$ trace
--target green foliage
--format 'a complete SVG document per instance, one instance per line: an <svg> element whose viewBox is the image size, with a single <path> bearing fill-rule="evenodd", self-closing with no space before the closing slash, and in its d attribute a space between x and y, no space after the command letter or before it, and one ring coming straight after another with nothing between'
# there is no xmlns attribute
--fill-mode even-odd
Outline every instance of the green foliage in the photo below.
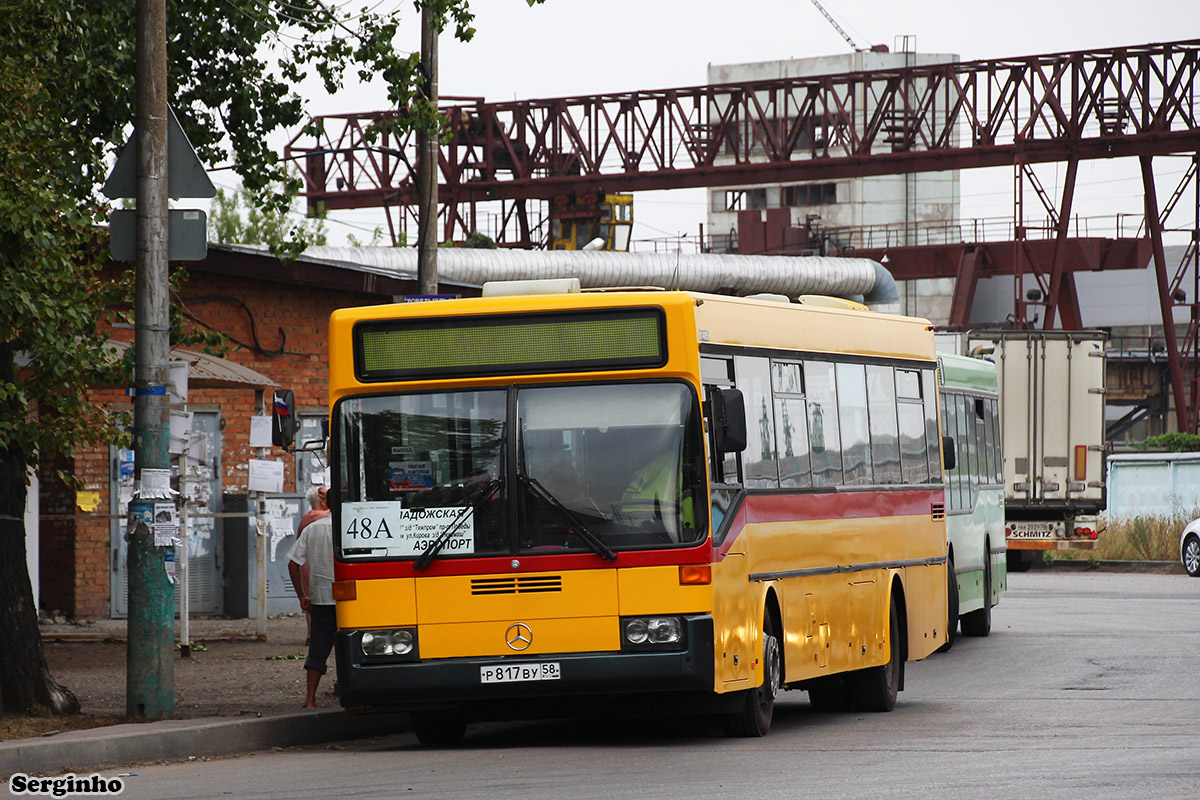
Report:
<svg viewBox="0 0 1200 800"><path fill-rule="evenodd" d="M350 246L355 247L377 247L381 245L384 235L382 227L376 226L373 231L369 241L364 242L352 234L347 235L347 241Z"/></svg>
<svg viewBox="0 0 1200 800"><path fill-rule="evenodd" d="M497 245L493 239L485 234L476 231L467 236L466 244L468 248L485 249L497 249Z"/></svg>
<svg viewBox="0 0 1200 800"><path fill-rule="evenodd" d="M240 190L228 193L218 188L212 203L210 218L209 238L217 243L267 245L275 255L287 254L292 261L307 246L322 246L327 244L324 210L314 217L297 219L292 209L297 194L290 187L283 184L273 184L270 191L287 196L289 211L281 212L275 205L264 208L256 206L252 197Z"/></svg>
<svg viewBox="0 0 1200 800"><path fill-rule="evenodd" d="M1149 447L1164 448L1170 452L1188 452L1200 450L1200 435L1178 432L1171 432L1163 434L1147 437L1142 446Z"/></svg>
<svg viewBox="0 0 1200 800"><path fill-rule="evenodd" d="M122 419L89 403L89 387L128 384L128 369L112 355L98 329L105 317L133 297L130 279L115 282L100 275L108 250L95 236L108 211L96 192L111 166L110 156L126 141L134 114L135 4L61 0L0 0L6 35L0 43L0 315L0 453L32 463L36 452L72 454L79 445L119 439ZM299 128L308 114L294 86L313 73L331 94L343 88L347 72L362 79L383 78L391 106L406 110L388 123L392 129L445 130L434 108L420 96L419 56L394 47L401 18L394 8L340 8L322 0L257 0L249 3L167 0L168 92L174 109L202 161L212 166L232 162L245 190L245 196L221 199L214 214L218 241L249 232L286 258L323 239L321 224L287 225L285 216L301 183L268 145L272 132ZM417 11L427 1L440 28L465 41L474 35L468 0L416 0ZM176 338L177 343L218 350L223 344L212 332L194 329ZM187 328L176 308L173 328ZM248 210L245 224L236 211L243 201Z"/></svg>
<svg viewBox="0 0 1200 800"><path fill-rule="evenodd" d="M1188 511L1180 509L1166 516L1142 515L1114 520L1102 529L1095 549L1091 551L1054 551L1059 559L1086 559L1091 562L1100 561L1177 561L1180 533L1189 521L1200 515L1200 510L1193 509Z"/></svg>
<svg viewBox="0 0 1200 800"><path fill-rule="evenodd" d="M65 109L88 107L89 99L78 96L86 39L67 2L0 0L0 18L6 19L6 42L0 50L0 189L0 453L33 465L37 452L72 455L78 445L116 439L122 420L89 402L89 388L98 385L124 385L127 379L120 361L96 329L106 311L129 286L101 279L100 270L107 253L95 243L96 226L102 221L102 210L90 197L88 157L99 153L64 117ZM36 412L38 425L28 424Z"/></svg>

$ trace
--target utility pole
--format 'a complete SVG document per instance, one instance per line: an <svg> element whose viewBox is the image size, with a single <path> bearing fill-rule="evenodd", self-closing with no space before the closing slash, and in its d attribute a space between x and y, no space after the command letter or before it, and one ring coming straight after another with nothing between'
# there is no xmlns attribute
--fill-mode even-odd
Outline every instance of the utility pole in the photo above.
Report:
<svg viewBox="0 0 1200 800"><path fill-rule="evenodd" d="M423 295L435 295L438 291L437 258L439 147L436 132L418 131L418 153L419 231L418 292ZM437 45L438 35L434 13L426 0L422 6L421 65L425 81L425 97L435 111L438 103L437 62Z"/></svg>
<svg viewBox="0 0 1200 800"><path fill-rule="evenodd" d="M129 605L127 632L126 716L153 720L172 715L174 707L174 585L168 572L174 565L173 547L155 545L154 503L170 502L168 363L169 356L168 207L167 147L168 116L165 0L136 0L136 111L137 193L136 314L134 394L134 435L136 494L131 503L127 534Z"/></svg>

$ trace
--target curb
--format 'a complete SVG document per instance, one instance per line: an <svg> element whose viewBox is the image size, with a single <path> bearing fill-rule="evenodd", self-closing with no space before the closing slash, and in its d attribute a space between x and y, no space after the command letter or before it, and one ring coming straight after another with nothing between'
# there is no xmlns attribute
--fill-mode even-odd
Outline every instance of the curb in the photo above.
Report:
<svg viewBox="0 0 1200 800"><path fill-rule="evenodd" d="M46 738L16 740L0 744L0 774L5 780L14 773L45 775L110 767L136 762L172 760L241 754L279 747L309 745L389 734L411 730L411 720L408 714L399 713L356 715L337 709L282 714L259 718L215 718L134 723L64 733Z"/></svg>

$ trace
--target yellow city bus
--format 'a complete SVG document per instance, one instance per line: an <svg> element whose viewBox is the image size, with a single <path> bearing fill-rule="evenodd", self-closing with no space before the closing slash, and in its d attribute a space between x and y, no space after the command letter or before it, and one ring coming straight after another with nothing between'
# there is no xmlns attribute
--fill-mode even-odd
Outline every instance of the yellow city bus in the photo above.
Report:
<svg viewBox="0 0 1200 800"><path fill-rule="evenodd" d="M567 716L591 708L702 712L719 715L729 735L764 736L780 689L806 689L815 708L888 711L903 687L904 661L922 659L943 645L947 622L947 549L933 336L927 321L860 310L672 291L513 294L510 286L495 296L338 310L330 321L330 442L338 631L335 648L340 702L350 710L409 709L421 742L454 743L470 720L518 715Z"/></svg>

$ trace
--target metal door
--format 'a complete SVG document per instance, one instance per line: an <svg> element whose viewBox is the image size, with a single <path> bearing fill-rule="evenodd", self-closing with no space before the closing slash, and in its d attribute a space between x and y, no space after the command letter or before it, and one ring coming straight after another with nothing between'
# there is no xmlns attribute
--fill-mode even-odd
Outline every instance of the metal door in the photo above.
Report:
<svg viewBox="0 0 1200 800"><path fill-rule="evenodd" d="M193 445L185 462L180 456L172 456L173 486L183 492L188 504L188 574L190 614L223 614L222 543L222 522L213 516L221 511L220 465L222 446L219 411L194 412L191 429ZM128 588L126 526L127 507L133 492L133 451L112 447L110 490L112 513L119 516L111 524L110 575L110 612L115 619L128 616ZM180 585L176 583L176 614L180 608L179 595Z"/></svg>

